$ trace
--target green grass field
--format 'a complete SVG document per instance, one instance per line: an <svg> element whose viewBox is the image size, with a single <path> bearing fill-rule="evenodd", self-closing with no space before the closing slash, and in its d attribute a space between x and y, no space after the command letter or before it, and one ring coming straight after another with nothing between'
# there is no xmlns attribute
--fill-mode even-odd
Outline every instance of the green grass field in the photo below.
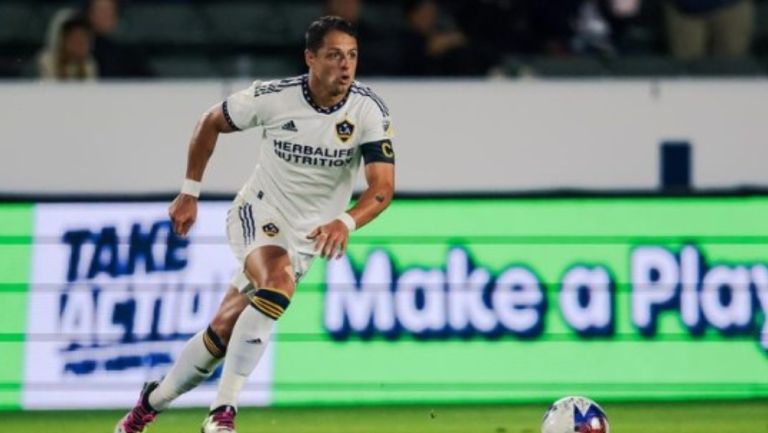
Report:
<svg viewBox="0 0 768 433"><path fill-rule="evenodd" d="M545 405L425 406L400 407L355 407L306 409L292 408L274 408L270 409L244 408L238 417L238 433L473 433L538 433L540 420L545 410ZM768 433L768 401L636 404L604 404L614 433ZM0 412L4 431L12 433L110 433L122 411L90 411ZM163 413L149 431L153 433L197 433L206 410L179 409Z"/></svg>

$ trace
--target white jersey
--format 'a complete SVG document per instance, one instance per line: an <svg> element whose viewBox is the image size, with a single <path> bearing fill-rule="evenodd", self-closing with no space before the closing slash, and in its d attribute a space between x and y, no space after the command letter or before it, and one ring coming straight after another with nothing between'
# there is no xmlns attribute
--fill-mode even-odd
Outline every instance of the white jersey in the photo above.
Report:
<svg viewBox="0 0 768 433"><path fill-rule="evenodd" d="M239 130L262 126L264 132L255 135L261 144L260 161L240 193L249 201L264 200L284 213L285 218L298 232L309 232L319 225L330 221L346 209L350 200L354 182L361 160L361 146L376 143L392 155L390 118L388 109L381 99L369 88L355 81L345 99L333 107L323 108L316 105L310 97L307 74L299 77L269 82L254 82L249 88L228 97L223 104L223 111L230 126Z"/></svg>

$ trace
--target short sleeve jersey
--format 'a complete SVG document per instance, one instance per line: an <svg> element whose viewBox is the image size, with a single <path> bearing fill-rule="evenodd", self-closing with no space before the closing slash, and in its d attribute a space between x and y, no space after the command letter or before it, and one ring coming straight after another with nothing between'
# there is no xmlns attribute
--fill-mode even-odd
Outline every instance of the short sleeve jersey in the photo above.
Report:
<svg viewBox="0 0 768 433"><path fill-rule="evenodd" d="M314 103L309 92L308 75L268 82L254 82L249 88L229 96L222 105L226 120L233 129L240 130L261 127L262 133L254 136L261 144L260 161L241 192L248 200L264 200L282 212L296 231L309 232L318 225L330 221L347 208L350 199L356 174L364 155L366 163L378 161L394 163L392 144L393 135L389 111L386 105L370 88L355 81L344 99L332 107L321 107Z"/></svg>

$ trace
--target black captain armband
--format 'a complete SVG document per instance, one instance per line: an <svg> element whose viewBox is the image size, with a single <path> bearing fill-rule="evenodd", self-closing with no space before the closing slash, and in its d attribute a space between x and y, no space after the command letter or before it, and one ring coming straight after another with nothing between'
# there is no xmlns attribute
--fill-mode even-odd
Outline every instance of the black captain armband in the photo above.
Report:
<svg viewBox="0 0 768 433"><path fill-rule="evenodd" d="M362 155L365 163L382 162L394 164L395 162L395 156L391 140L387 139L366 143L361 145Z"/></svg>

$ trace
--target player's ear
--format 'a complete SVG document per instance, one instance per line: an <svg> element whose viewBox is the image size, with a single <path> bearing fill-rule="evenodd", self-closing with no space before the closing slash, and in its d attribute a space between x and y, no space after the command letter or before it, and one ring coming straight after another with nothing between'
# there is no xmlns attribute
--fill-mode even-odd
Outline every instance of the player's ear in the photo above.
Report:
<svg viewBox="0 0 768 433"><path fill-rule="evenodd" d="M305 63L308 68L311 68L315 58L315 53L314 53L309 49L305 49L304 53L305 57Z"/></svg>

